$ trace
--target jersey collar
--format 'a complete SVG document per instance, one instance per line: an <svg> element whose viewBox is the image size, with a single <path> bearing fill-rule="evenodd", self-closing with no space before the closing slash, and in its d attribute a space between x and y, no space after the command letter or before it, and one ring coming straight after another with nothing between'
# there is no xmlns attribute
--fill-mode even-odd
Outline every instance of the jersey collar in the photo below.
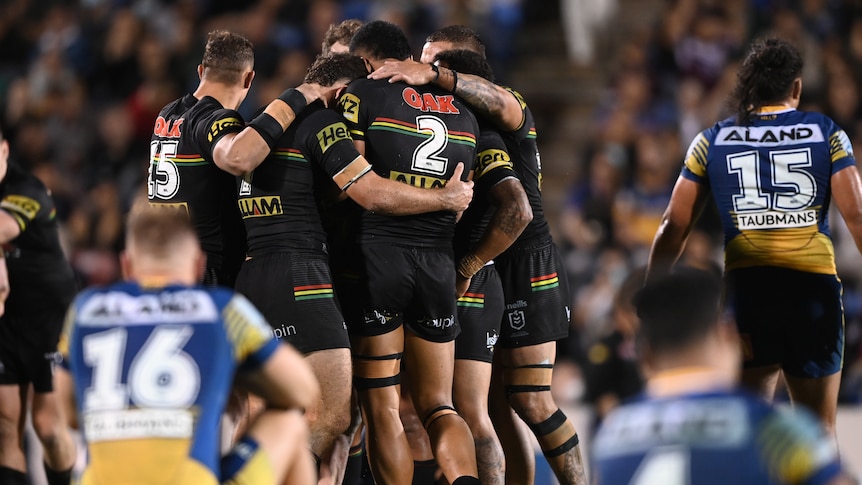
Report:
<svg viewBox="0 0 862 485"><path fill-rule="evenodd" d="M795 108L790 107L785 105L771 105L767 106L763 106L755 113L756 115L771 114L780 114L795 111Z"/></svg>

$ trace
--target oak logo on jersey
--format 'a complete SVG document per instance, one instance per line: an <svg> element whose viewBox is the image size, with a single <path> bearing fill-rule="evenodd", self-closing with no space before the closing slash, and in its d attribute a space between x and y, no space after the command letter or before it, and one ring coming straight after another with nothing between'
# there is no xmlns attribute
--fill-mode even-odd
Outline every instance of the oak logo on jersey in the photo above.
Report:
<svg viewBox="0 0 862 485"><path fill-rule="evenodd" d="M337 122L327 126L318 132L316 136L318 140L322 153L324 153L337 142L343 140L352 140L348 134L347 126L342 122Z"/></svg>
<svg viewBox="0 0 862 485"><path fill-rule="evenodd" d="M446 180L439 178L395 171L391 171L389 178L393 180L415 186L421 188L441 188L446 185Z"/></svg>
<svg viewBox="0 0 862 485"><path fill-rule="evenodd" d="M237 200L241 215L243 219L258 217L263 217L283 214L282 202L280 196L265 196L261 197L243 198Z"/></svg>
<svg viewBox="0 0 862 485"><path fill-rule="evenodd" d="M178 138L181 136L181 132L180 128L184 121L184 118L180 118L176 120L169 121L160 115L155 122L154 131L154 135L169 138Z"/></svg>
<svg viewBox="0 0 862 485"><path fill-rule="evenodd" d="M33 220L38 213L41 207L39 202L31 198L20 195L7 195L0 203L0 208L5 209L24 217L29 220Z"/></svg>
<svg viewBox="0 0 862 485"><path fill-rule="evenodd" d="M353 123L358 123L360 99L352 93L344 93L339 100L339 105L342 111L342 115L349 121Z"/></svg>
<svg viewBox="0 0 862 485"><path fill-rule="evenodd" d="M412 87L407 87L402 92L403 99L408 105L418 110L425 112L431 112L453 114L460 114L459 110L454 104L454 95L446 95L440 96L429 93L419 93Z"/></svg>
<svg viewBox="0 0 862 485"><path fill-rule="evenodd" d="M475 175L477 179L489 172L498 168L507 168L512 170L513 166L510 158L507 152L497 149L486 149L476 155L476 164Z"/></svg>
<svg viewBox="0 0 862 485"><path fill-rule="evenodd" d="M230 128L239 127L243 127L244 123L240 119L236 118L227 118L215 121L211 126L207 138L210 142L223 131Z"/></svg>

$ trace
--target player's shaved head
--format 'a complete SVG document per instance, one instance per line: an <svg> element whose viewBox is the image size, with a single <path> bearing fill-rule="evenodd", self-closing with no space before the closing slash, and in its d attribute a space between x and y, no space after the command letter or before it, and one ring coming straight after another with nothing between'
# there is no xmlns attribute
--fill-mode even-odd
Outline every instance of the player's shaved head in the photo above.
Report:
<svg viewBox="0 0 862 485"><path fill-rule="evenodd" d="M123 256L123 268L127 278L136 279L157 276L172 282L192 284L200 279L203 260L203 256L195 229L185 208L151 206L143 202L137 204L129 214L126 233L126 246Z"/></svg>
<svg viewBox="0 0 862 485"><path fill-rule="evenodd" d="M675 272L649 283L634 296L634 305L641 322L641 331L643 340L654 353L673 352L698 343L709 337L714 328L720 324L723 298L723 287L720 278L715 274L700 270L681 268Z"/></svg>
<svg viewBox="0 0 862 485"><path fill-rule="evenodd" d="M366 24L356 31L350 43L350 53L356 55L379 61L385 59L407 60L412 55L408 40L401 28L392 23L378 20Z"/></svg>
<svg viewBox="0 0 862 485"><path fill-rule="evenodd" d="M208 34L205 50L201 63L203 70L203 77L208 80L229 85L237 84L243 81L243 74L251 70L254 63L254 56L252 43L244 37L238 34L223 30L216 30Z"/></svg>

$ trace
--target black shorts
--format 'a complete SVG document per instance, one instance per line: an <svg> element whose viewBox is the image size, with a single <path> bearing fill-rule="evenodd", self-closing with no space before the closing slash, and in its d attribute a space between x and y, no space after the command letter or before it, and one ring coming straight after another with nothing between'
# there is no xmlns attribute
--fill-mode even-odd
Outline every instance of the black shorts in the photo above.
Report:
<svg viewBox="0 0 862 485"><path fill-rule="evenodd" d="M290 252L277 252L261 255L245 261L240 270L236 283L236 290L244 295L259 309L271 326L275 337L293 345L301 352L308 353L321 350L350 347L345 322L335 301L327 257L324 253L305 250L297 250Z"/></svg>
<svg viewBox="0 0 862 485"><path fill-rule="evenodd" d="M57 347L67 307L57 304L44 305L44 301L42 306L33 306L26 313L8 310L0 319L0 385L26 385L31 382L36 393L48 393L53 391L53 365L60 360Z"/></svg>
<svg viewBox="0 0 862 485"><path fill-rule="evenodd" d="M501 280L505 299L505 305L500 334L499 345L505 348L517 348L554 341L568 336L570 317L570 294L564 265L557 249L552 240L548 239L531 246L512 248L495 260L495 265Z"/></svg>
<svg viewBox="0 0 862 485"><path fill-rule="evenodd" d="M837 276L811 273L776 267L753 267L728 271L728 300L734 312L743 347L743 366L749 368L778 364L792 377L817 378L829 376L839 371L843 363L844 339L844 315L842 301L842 285Z"/></svg>
<svg viewBox="0 0 862 485"><path fill-rule="evenodd" d="M425 340L436 342L448 342L454 340L460 331L456 316L455 273L453 251L446 248L420 248L392 245L362 245L365 266L367 293L364 320L359 328L350 328L353 335L366 336L380 335L393 331L403 323L407 329Z"/></svg>
<svg viewBox="0 0 862 485"><path fill-rule="evenodd" d="M504 306L502 285L494 265L487 265L475 274L467 291L457 302L458 321L461 327L461 333L455 341L455 359L474 360L491 363L493 356L493 350L499 337L500 325Z"/></svg>

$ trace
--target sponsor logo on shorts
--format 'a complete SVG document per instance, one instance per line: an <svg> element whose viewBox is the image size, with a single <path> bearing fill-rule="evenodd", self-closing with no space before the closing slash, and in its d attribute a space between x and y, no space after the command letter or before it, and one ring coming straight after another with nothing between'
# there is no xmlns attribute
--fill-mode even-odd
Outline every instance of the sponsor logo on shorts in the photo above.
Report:
<svg viewBox="0 0 862 485"><path fill-rule="evenodd" d="M528 304L525 300L517 300L516 302L509 304L506 305L506 309L511 310L516 309L525 308L529 305Z"/></svg>
<svg viewBox="0 0 862 485"><path fill-rule="evenodd" d="M365 313L365 323L368 324L378 323L381 325L385 325L395 316L385 311L372 310L370 313Z"/></svg>
<svg viewBox="0 0 862 485"><path fill-rule="evenodd" d="M331 284L322 284L318 285L312 285L298 286L294 287L294 295L296 301L300 301L324 298L333 298L334 294L333 289Z"/></svg>
<svg viewBox="0 0 862 485"><path fill-rule="evenodd" d="M789 212L767 211L751 213L744 213L737 214L737 223L740 230L776 229L783 228L797 228L810 226L817 223L817 211L813 210L804 210L806 211Z"/></svg>
<svg viewBox="0 0 862 485"><path fill-rule="evenodd" d="M486 332L486 348L492 351L497 342L499 337L495 329L490 332Z"/></svg>
<svg viewBox="0 0 862 485"><path fill-rule="evenodd" d="M272 333L273 337L277 339L281 339L285 337L293 336L297 334L296 328L292 325L283 324L279 327L272 329Z"/></svg>
<svg viewBox="0 0 862 485"><path fill-rule="evenodd" d="M531 290L534 292L547 290L559 287L559 280L557 272L555 272L550 274L542 276L531 278Z"/></svg>
<svg viewBox="0 0 862 485"><path fill-rule="evenodd" d="M455 323L455 319L454 315L450 315L445 317L428 319L420 322L422 324L426 326L431 328L446 329L452 327Z"/></svg>
<svg viewBox="0 0 862 485"><path fill-rule="evenodd" d="M526 322L525 313L521 310L517 310L515 311L509 312L508 317L510 327L515 330L519 330L523 328Z"/></svg>

